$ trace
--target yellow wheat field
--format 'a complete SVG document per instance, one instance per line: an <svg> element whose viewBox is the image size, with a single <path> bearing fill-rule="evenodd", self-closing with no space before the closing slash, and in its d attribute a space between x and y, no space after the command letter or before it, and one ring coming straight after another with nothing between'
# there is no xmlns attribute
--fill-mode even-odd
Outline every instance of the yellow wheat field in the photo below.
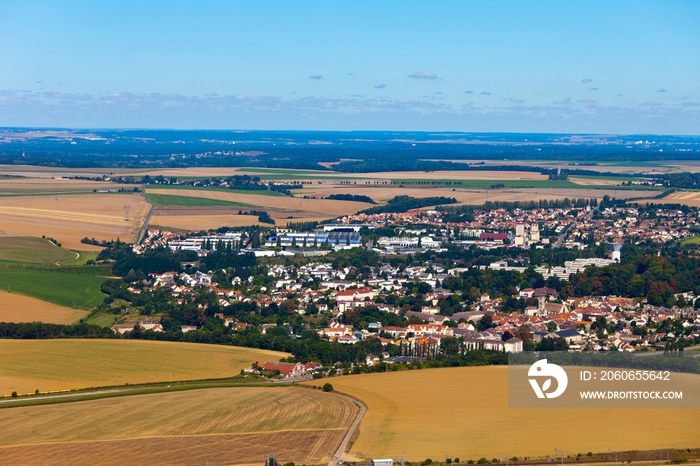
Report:
<svg viewBox="0 0 700 466"><path fill-rule="evenodd" d="M359 411L355 403L343 396L295 387L240 387L142 395L72 403L0 410L0 424L14 427L0 435L0 463L24 464L29 456L34 464L102 464L198 464L193 460L200 457L218 464L262 464L267 453L276 454L279 462L322 463L328 451L334 451Z"/></svg>
<svg viewBox="0 0 700 466"><path fill-rule="evenodd" d="M75 322L86 315L87 311L78 309L73 309L15 293L9 293L5 290L0 290L0 322L34 322L38 321L47 323L62 324L70 324Z"/></svg>
<svg viewBox="0 0 700 466"><path fill-rule="evenodd" d="M684 204L689 206L700 207L700 192L692 191L678 191L680 192L675 192L665 197L659 201L650 201L653 202L658 202L671 203Z"/></svg>
<svg viewBox="0 0 700 466"><path fill-rule="evenodd" d="M507 368L500 366L451 368L368 374L342 377L331 379L335 389L363 400L368 409L360 425L359 436L350 449L350 457L391 458L405 450L407 460L440 459L446 454L462 460L499 457L500 453L521 457L552 454L554 448L562 449L568 454L595 452L651 449L661 445L680 448L697 447L700 442L700 425L697 421L700 409L667 410L647 409L508 409L507 404Z"/></svg>
<svg viewBox="0 0 700 466"><path fill-rule="evenodd" d="M254 362L277 361L288 354L279 352L236 347L188 343L127 340L56 339L52 340L0 340L0 352L2 359L0 366L0 395L8 395L13 391L23 394L32 393L37 389L42 392L141 383L228 377L238 375L241 369L248 367Z"/></svg>

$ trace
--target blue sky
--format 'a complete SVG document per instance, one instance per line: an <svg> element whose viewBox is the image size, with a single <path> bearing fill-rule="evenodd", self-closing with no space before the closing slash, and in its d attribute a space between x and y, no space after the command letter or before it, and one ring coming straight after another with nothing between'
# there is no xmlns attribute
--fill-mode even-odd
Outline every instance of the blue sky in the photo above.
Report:
<svg viewBox="0 0 700 466"><path fill-rule="evenodd" d="M0 126L18 126L345 130L362 129L411 130L700 134L700 1L478 1L216 2L0 1Z"/></svg>

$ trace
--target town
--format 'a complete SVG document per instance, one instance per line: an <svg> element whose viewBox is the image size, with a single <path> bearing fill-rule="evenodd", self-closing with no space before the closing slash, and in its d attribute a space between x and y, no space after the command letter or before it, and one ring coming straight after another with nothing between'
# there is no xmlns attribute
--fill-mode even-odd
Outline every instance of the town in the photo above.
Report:
<svg viewBox="0 0 700 466"><path fill-rule="evenodd" d="M491 209L464 209L418 210L392 214L348 216L327 224L289 225L285 228L251 228L183 234L151 229L143 242L131 248L138 259L161 253L175 259L172 269L147 273L124 270L125 282L111 293L103 307L113 312L116 297L123 322L112 327L121 335L138 330L139 335L176 333L186 340L213 330L239 336L272 335L294 341L319 341L359 348L334 361L332 354L317 354L316 364L306 367L312 355L301 356L278 367L271 362L252 369L284 377L299 377L308 372L347 373L400 364L418 364L479 350L502 353L552 349L575 351L676 351L700 341L699 289L675 283L668 290L658 283L612 285L607 268L626 265L626 251L653 251L652 259L663 259L661 249L690 235L698 226L696 209L648 206L599 206L579 199L545 207L498 206Z"/></svg>

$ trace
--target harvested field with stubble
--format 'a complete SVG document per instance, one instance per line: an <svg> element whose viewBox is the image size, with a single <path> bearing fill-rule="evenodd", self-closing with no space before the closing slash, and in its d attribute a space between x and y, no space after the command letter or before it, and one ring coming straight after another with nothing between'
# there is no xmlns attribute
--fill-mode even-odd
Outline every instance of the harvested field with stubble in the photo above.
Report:
<svg viewBox="0 0 700 466"><path fill-rule="evenodd" d="M9 293L5 290L0 290L0 322L12 322L16 323L25 322L40 322L56 324L73 324L88 313L84 310L71 308L62 306L15 293Z"/></svg>
<svg viewBox="0 0 700 466"><path fill-rule="evenodd" d="M332 194L360 194L368 196L374 200L381 203L385 202L397 195L405 195L418 198L437 196L453 197L461 204L480 205L487 201L538 201L543 199L554 200L569 198L601 198L606 195L619 198L642 197L650 197L660 193L656 191L644 191L583 188L579 189L553 188L514 188L481 190L475 189L439 187L427 187L423 188L413 187L399 188L395 186L385 187L370 187L334 186L325 185L309 187L303 190L304 195L326 197Z"/></svg>
<svg viewBox="0 0 700 466"><path fill-rule="evenodd" d="M617 186L621 185L623 181L628 181L624 179L619 180L611 179L589 178L573 177L568 178L572 183L583 186Z"/></svg>
<svg viewBox="0 0 700 466"><path fill-rule="evenodd" d="M152 394L54 405L0 409L0 423L14 427L0 438L0 464L23 463L30 457L35 464L135 464L139 463L175 465L211 461L217 464L262 464L267 453L275 454L281 463L290 461L309 464L322 463L328 452L335 450L359 411L357 405L347 398L336 394L296 387L243 387L209 389L181 392Z"/></svg>
<svg viewBox="0 0 700 466"><path fill-rule="evenodd" d="M666 410L650 409L510 409L507 405L507 367L500 366L433 369L357 375L335 378L331 381L336 391L346 393L363 401L368 409L359 427L359 435L350 450L348 458L391 458L405 449L406 460L419 461L429 458L459 457L462 462L472 459L499 457L500 452L513 456L543 456L551 453L555 447L571 454L608 451L647 450L658 444L674 448L697 447L700 442L700 425L697 421L700 409ZM609 435L602 435L604 423L623 423ZM576 435L557 435L561 429L567 429ZM674 422L663 422L659 417L660 413Z"/></svg>
<svg viewBox="0 0 700 466"><path fill-rule="evenodd" d="M700 207L700 192L696 191L679 191L671 194L667 196L662 199L656 200L650 200L650 202L655 203L663 203L682 204L694 207Z"/></svg>
<svg viewBox="0 0 700 466"><path fill-rule="evenodd" d="M215 229L225 226L235 227L239 226L266 225L258 221L258 217L254 215L236 215L241 208L214 207L186 208L164 207L155 209L149 223L149 227L182 230L192 230Z"/></svg>
<svg viewBox="0 0 700 466"><path fill-rule="evenodd" d="M32 393L37 389L43 392L129 384L231 377L239 374L242 369L257 361L277 361L288 354L279 352L227 346L188 343L129 340L99 340L77 339L57 340L0 340L0 352L2 359L0 366L0 396L16 391L20 394Z"/></svg>
<svg viewBox="0 0 700 466"><path fill-rule="evenodd" d="M73 180L58 178L4 178L0 180L0 195L52 195L66 193L89 193L96 189L98 190L119 189L112 183L82 180Z"/></svg>
<svg viewBox="0 0 700 466"><path fill-rule="evenodd" d="M60 242L64 248L79 250L98 250L102 248L80 243L81 239L85 237L107 240L119 238L124 241L134 241L150 207L143 197L137 194L85 194L78 195L0 197L0 216L2 220L0 227L1 231L22 235L39 237L43 235L54 238ZM129 221L125 221L124 205L130 205Z"/></svg>
<svg viewBox="0 0 700 466"><path fill-rule="evenodd" d="M275 196L208 190L194 190L178 189L178 196L199 198L233 202L253 206L254 210L266 211L273 219L294 221L299 218L310 218L321 220L354 213L372 206L370 203L321 199L306 199L284 196ZM158 208L152 218L151 223L176 228L186 228L177 225L173 222L164 224L162 218L167 215L162 208ZM206 207L190 208L190 212L194 211L199 219L188 219L193 222L201 220L203 225L211 222L207 218ZM172 189L148 189L149 194L165 195L172 194ZM239 210L250 210L250 208L242 207L231 207L224 211L232 215L237 214ZM251 216L246 224L251 224L257 221L257 216ZM183 215L185 208L166 212L179 212L174 215ZM221 211L212 209L217 215L221 215ZM206 228L205 226L195 226L195 228Z"/></svg>

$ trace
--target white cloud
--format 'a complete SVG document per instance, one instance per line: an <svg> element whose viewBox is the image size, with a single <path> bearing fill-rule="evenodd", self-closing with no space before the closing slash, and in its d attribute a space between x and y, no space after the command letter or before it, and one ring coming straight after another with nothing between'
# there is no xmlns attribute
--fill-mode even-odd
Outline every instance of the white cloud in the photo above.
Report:
<svg viewBox="0 0 700 466"><path fill-rule="evenodd" d="M407 77L415 79L438 79L438 77L435 73L429 72L419 72L417 71L407 76Z"/></svg>
<svg viewBox="0 0 700 466"><path fill-rule="evenodd" d="M580 81L583 83L589 83L593 81L593 80L589 78L585 78Z"/></svg>
<svg viewBox="0 0 700 466"><path fill-rule="evenodd" d="M197 128L255 128L332 129L353 127L392 128L408 130L426 128L432 125L448 129L466 130L475 124L484 130L588 131L597 132L611 131L695 134L700 126L700 102L680 101L675 105L663 105L657 102L638 104L623 102L619 105L594 105L590 99L575 100L568 98L547 104L525 104L520 98L482 99L493 104L447 102L432 94L416 99L398 99L386 97L381 93L349 95L342 97L287 95L283 98L275 95L208 94L198 95L117 92L89 94L11 90L0 90L0 126L146 127Z"/></svg>

